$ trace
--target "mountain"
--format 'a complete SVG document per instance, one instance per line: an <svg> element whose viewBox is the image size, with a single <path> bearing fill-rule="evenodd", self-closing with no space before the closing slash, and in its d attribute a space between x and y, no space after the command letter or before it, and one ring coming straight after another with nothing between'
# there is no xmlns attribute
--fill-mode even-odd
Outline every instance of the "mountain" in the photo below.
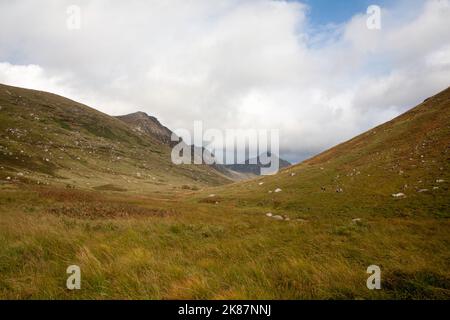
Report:
<svg viewBox="0 0 450 320"><path fill-rule="evenodd" d="M229 165L225 165L225 167L236 172L246 174L252 176L257 176L261 175L261 168L269 168L271 165L263 165L261 159L263 155L259 155L257 158L248 159L243 163ZM278 157L279 169L283 169L292 165L290 162ZM266 156L271 157L271 153L269 151ZM273 161L276 160L275 155Z"/></svg>
<svg viewBox="0 0 450 320"><path fill-rule="evenodd" d="M4 85L0 85L0 180L4 182L19 181L40 184L58 183L73 187L95 188L117 190L149 190L165 188L174 188L184 184L198 187L232 182L225 175L210 166L202 165L193 166L187 165L177 166L171 163L170 130L164 127L154 118L141 113L115 118L84 105L54 94Z"/></svg>
<svg viewBox="0 0 450 320"><path fill-rule="evenodd" d="M140 136L144 135L152 137L164 144L172 146L178 142L171 141L172 131L167 128L160 123L156 117L150 116L143 112L137 112L126 115L121 116L117 116L116 118L126 123L132 127L134 132Z"/></svg>
<svg viewBox="0 0 450 320"><path fill-rule="evenodd" d="M355 215L381 214L392 215L418 215L449 216L450 210L449 184L450 180L450 88L428 99L421 104L396 118L299 164L282 170L276 175L242 183L234 186L232 190L223 188L223 196L238 201L247 201L251 203L264 203L268 208L295 213L297 215L322 214L342 214L351 212ZM283 191L270 194L275 188Z"/></svg>
<svg viewBox="0 0 450 320"><path fill-rule="evenodd" d="M172 147L179 143L176 141L171 141L172 131L163 125L154 117L150 116L143 112L138 112L126 115L118 116L116 118L124 122L130 126L137 135L142 136L146 136L159 141L162 143ZM245 163L232 165L213 164L212 167L229 178L236 181L249 179L255 177L256 175L260 175L261 167L269 167L260 163L260 156L252 161L248 160ZM209 151L204 148L191 145L191 158L193 162L196 154L202 155L206 152L207 157L213 158L213 155ZM279 168L284 168L291 165L288 161L279 158ZM257 164L249 164L254 162L255 160Z"/></svg>

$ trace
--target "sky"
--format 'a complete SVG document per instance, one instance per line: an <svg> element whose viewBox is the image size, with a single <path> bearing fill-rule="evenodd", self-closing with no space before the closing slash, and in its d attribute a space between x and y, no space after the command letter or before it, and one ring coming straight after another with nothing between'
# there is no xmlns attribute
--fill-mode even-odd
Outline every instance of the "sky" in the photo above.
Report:
<svg viewBox="0 0 450 320"><path fill-rule="evenodd" d="M154 116L171 129L185 128L191 130L195 120L202 120L204 128L227 129L280 129L281 156L292 162L297 162L391 119L450 85L450 0L345 0L339 1L317 0L292 1L270 0L138 0L122 1L0 0L0 83L54 92L86 104L108 114L116 115L142 111ZM368 29L368 5L378 5L380 9L380 29ZM74 28L74 11L69 9L72 4L80 9L80 28Z"/></svg>
<svg viewBox="0 0 450 320"><path fill-rule="evenodd" d="M384 6L390 3L392 5L395 1L384 0L380 1L368 0L343 0L339 1L327 0L311 0L299 1L295 0L294 2L299 2L303 3L309 7L309 18L312 24L319 25L325 25L330 23L335 24L345 23L346 21L350 19L356 14L365 12L369 5L376 4L380 6Z"/></svg>

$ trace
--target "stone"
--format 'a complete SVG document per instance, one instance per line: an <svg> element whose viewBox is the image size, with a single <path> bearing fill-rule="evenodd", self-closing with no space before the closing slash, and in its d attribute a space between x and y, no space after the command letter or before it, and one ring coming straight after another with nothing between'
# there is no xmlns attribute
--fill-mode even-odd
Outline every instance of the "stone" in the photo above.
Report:
<svg viewBox="0 0 450 320"><path fill-rule="evenodd" d="M392 194L392 197L397 198L401 198L405 197L405 194L403 193L399 193L395 194Z"/></svg>

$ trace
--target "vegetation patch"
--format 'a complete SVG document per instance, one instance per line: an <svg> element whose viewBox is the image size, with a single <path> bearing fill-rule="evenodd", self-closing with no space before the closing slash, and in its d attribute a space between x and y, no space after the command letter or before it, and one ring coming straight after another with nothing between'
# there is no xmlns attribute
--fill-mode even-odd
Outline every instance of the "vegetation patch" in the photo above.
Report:
<svg viewBox="0 0 450 320"><path fill-rule="evenodd" d="M96 186L98 187L93 187L93 189L101 191L112 191L123 192L127 191L127 189L117 186L113 184L104 184L106 185Z"/></svg>

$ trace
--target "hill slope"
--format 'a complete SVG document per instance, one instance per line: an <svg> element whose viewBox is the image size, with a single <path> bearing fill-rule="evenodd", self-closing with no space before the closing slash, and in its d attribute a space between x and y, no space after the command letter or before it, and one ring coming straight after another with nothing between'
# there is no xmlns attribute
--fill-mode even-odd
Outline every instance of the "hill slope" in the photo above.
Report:
<svg viewBox="0 0 450 320"><path fill-rule="evenodd" d="M152 135L145 135L120 120L68 99L53 94L3 85L0 85L0 181L6 182L19 181L43 184L58 183L79 187L118 190L141 190L167 188L189 184L200 186L213 185L229 182L228 178L209 166L176 166L171 163L170 156L171 150L165 139L164 132L157 132Z"/></svg>
<svg viewBox="0 0 450 320"><path fill-rule="evenodd" d="M450 196L449 192L450 172L450 89L447 89L402 115L359 136L322 153L300 164L287 168L274 176L240 184L236 184L231 188L219 188L223 196L268 208L292 213L296 215L305 215L322 213L331 214L345 214L352 211L355 215L379 214L396 215L429 214L448 217L450 213ZM277 193L273 192L277 187L283 190Z"/></svg>

